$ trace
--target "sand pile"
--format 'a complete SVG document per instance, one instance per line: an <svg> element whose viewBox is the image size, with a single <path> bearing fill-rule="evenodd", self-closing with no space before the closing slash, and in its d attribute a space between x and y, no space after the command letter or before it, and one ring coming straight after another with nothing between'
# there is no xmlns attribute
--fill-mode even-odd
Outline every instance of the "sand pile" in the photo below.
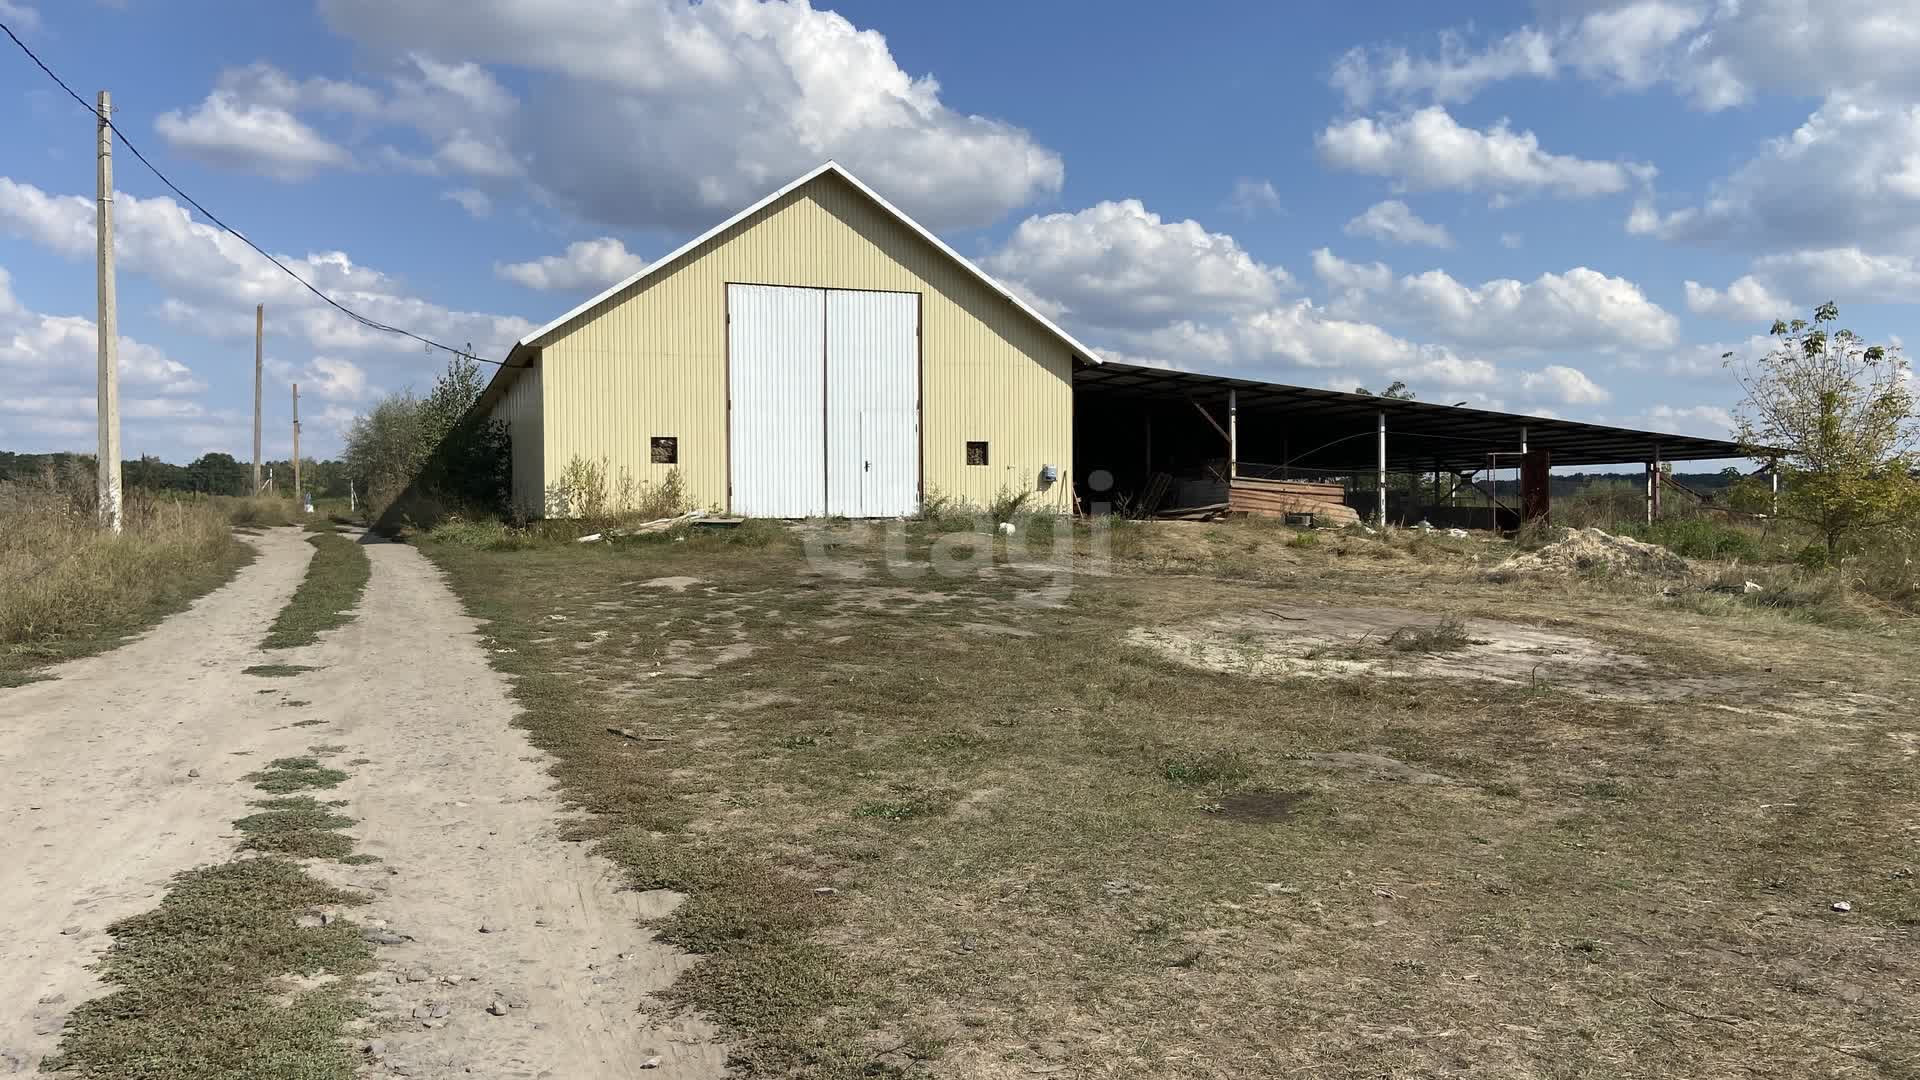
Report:
<svg viewBox="0 0 1920 1080"><path fill-rule="evenodd" d="M1533 574L1608 573L1661 577L1685 577L1691 569L1684 558L1661 546L1607 533L1597 528L1567 529L1564 539L1534 551L1516 554L1494 568L1489 575L1497 578Z"/></svg>

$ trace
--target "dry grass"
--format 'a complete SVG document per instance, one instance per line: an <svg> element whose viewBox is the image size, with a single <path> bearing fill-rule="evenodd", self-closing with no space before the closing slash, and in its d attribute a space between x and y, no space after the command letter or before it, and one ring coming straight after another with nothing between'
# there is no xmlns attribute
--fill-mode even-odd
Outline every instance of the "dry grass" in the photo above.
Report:
<svg viewBox="0 0 1920 1080"><path fill-rule="evenodd" d="M27 680L35 667L106 649L225 582L252 557L252 550L234 536L225 509L210 503L161 499L133 489L126 493L123 531L116 536L97 527L87 477L52 478L38 484L0 483L0 687Z"/></svg>
<svg viewBox="0 0 1920 1080"><path fill-rule="evenodd" d="M634 885L689 893L662 935L707 956L673 991L730 1028L747 1075L1013 1077L1047 1071L1110 1077L1910 1075L1920 1047L1904 1018L1920 1010L1920 899L1911 863L1914 642L1753 614L1735 621L1676 608L1655 593L1484 584L1469 541L1450 557L1412 550L1413 540L1332 536L1304 552L1285 530L1226 527L1174 550L1137 538L1139 558L1056 591L1015 571L898 580L860 547L834 552L866 568L813 575L789 546L743 551L707 543L511 552L427 545L490 631L496 661L514 676L530 734L559 758L558 778ZM1451 614L1541 622L1648 654L1646 679L1674 683L1676 694L1655 704L1464 680L1267 678L1190 669L1123 643L1129 629L1231 611L1332 601L1400 605L1438 626ZM1246 580L1164 572L1253 559L1263 572ZM679 591L640 584L669 575L703 579Z"/></svg>

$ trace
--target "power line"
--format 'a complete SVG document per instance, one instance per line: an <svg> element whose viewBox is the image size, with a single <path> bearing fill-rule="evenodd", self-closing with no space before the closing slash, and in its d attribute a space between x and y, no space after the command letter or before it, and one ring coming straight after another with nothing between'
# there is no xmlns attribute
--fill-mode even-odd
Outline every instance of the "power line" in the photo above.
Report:
<svg viewBox="0 0 1920 1080"><path fill-rule="evenodd" d="M91 115L104 121L122 145L171 191L216 226L235 237L324 302L359 324L373 330L403 336L433 348L483 363L504 366L502 362L482 358L470 352L360 314L335 300L255 243L243 233L229 225L184 191L146 157L109 118L100 118L96 107L89 104L27 46L8 25L0 22L0 27L21 51L71 98Z"/></svg>

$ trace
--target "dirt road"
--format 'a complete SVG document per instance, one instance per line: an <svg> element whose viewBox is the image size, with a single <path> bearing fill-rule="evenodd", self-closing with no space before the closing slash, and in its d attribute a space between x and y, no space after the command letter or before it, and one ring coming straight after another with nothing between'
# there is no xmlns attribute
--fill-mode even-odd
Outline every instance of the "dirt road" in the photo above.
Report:
<svg viewBox="0 0 1920 1080"><path fill-rule="evenodd" d="M108 923L155 906L172 873L233 857L233 822L259 794L239 779L269 759L327 743L352 777L331 796L347 800L360 850L383 860L366 866L315 865L314 873L372 897L352 918L380 921L399 942L379 948L380 970L367 980L374 1009L368 1075L601 1078L630 1075L653 1058L658 1078L719 1076L726 1054L703 1023L672 1019L648 1003L689 961L638 926L675 898L622 890L609 864L554 836L561 809L541 757L515 728L505 680L489 667L473 625L424 559L404 545L369 544L373 573L356 619L313 646L264 655L257 642L300 578L312 550L293 529L256 538L262 556L231 583L131 645L53 670L57 680L0 692L0 910L8 914L0 957L0 1072L32 1070L57 1045L59 1028L71 1008L104 990L86 968L109 943ZM275 680L241 673L244 667L265 662L313 665L317 670Z"/></svg>

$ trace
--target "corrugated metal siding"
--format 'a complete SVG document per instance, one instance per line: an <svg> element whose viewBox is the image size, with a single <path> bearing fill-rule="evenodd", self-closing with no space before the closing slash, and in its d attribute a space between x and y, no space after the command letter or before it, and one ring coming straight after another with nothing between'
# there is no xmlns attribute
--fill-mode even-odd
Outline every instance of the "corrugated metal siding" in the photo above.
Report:
<svg viewBox="0 0 1920 1080"><path fill-rule="evenodd" d="M827 486L829 513L854 517L897 516L914 512L918 501L919 469L917 320L920 296L913 293L826 290Z"/></svg>
<svg viewBox="0 0 1920 1080"><path fill-rule="evenodd" d="M823 390L826 292L816 289L746 285L727 286L728 356L732 411L730 454L733 511L744 515L774 517L814 517L826 512L826 450Z"/></svg>
<svg viewBox="0 0 1920 1080"><path fill-rule="evenodd" d="M678 435L683 480L696 505L725 506L727 481L725 285L730 282L922 293L924 476L928 490L982 504L1003 490L1038 492L1035 503L1067 507L1066 484L1039 490L1038 471L1047 463L1071 477L1071 358L1068 346L836 177L822 176L702 247L674 270L607 301L556 332L543 348L547 472L558 473L573 456L604 460L616 477L623 469L640 481L658 482L669 467L649 463L649 436ZM966 466L965 442L989 440L991 466Z"/></svg>
<svg viewBox="0 0 1920 1080"><path fill-rule="evenodd" d="M515 507L527 516L538 516L544 512L545 457L541 370L536 359L535 366L517 371L504 394L495 403L490 416L507 424L511 442L512 469L511 496Z"/></svg>

